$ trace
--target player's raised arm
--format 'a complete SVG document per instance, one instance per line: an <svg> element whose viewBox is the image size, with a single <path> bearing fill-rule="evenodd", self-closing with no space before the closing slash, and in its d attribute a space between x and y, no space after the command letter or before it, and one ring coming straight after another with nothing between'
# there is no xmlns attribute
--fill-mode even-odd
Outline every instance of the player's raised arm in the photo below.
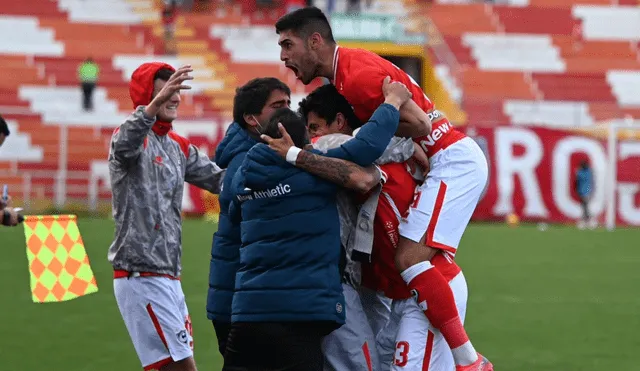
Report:
<svg viewBox="0 0 640 371"><path fill-rule="evenodd" d="M163 87L148 105L139 107L115 130L111 140L111 151L116 159L124 162L135 159L139 156L143 149L144 141L155 122L158 112L165 103L170 100L172 96L182 90L191 89L186 85L181 85L186 81L194 78L188 74L194 70L189 66L184 66L177 70L169 79Z"/></svg>

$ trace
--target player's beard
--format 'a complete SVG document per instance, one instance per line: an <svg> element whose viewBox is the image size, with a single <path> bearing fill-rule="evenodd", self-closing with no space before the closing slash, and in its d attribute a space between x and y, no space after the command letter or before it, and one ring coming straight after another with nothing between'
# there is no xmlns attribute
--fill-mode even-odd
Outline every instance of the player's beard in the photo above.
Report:
<svg viewBox="0 0 640 371"><path fill-rule="evenodd" d="M316 77L319 77L319 69L320 71L319 65L316 64L314 67L309 69L310 72L306 72L306 71L300 74L300 79L303 84L306 85L310 84Z"/></svg>

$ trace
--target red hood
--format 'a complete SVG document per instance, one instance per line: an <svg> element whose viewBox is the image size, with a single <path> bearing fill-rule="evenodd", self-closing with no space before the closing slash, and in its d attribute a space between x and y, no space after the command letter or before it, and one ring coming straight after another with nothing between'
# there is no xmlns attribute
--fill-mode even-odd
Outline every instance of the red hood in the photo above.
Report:
<svg viewBox="0 0 640 371"><path fill-rule="evenodd" d="M167 68L173 71L176 71L173 67L165 63L159 62L151 62L149 63L145 63L140 66L133 72L129 86L130 96L132 100L134 109L142 105L147 106L151 101L154 85L153 78L157 71L163 68ZM153 127L154 132L159 135L166 135L172 128L172 124L169 122L156 121Z"/></svg>

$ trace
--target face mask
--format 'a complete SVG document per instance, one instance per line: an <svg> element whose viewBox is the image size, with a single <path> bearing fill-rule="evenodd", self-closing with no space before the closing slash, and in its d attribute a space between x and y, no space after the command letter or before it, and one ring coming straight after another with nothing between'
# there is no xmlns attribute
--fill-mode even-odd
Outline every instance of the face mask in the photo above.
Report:
<svg viewBox="0 0 640 371"><path fill-rule="evenodd" d="M255 127L256 132L259 134L260 134L264 133L264 129L262 125L260 123L255 116L251 115L253 116L251 116L254 121L255 122L257 127Z"/></svg>

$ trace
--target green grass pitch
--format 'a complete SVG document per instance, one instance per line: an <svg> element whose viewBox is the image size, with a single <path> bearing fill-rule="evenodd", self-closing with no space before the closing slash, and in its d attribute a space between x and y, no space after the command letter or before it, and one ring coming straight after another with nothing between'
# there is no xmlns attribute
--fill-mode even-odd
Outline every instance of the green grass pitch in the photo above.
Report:
<svg viewBox="0 0 640 371"><path fill-rule="evenodd" d="M501 225L474 224L470 226L461 244L458 260L464 270L469 286L470 294L466 324L475 346L492 360L498 371L587 371L639 369L640 331L640 230L581 231L568 227L552 227L543 233L532 226L511 228ZM112 270L106 259L106 252L112 238L113 223L106 219L80 218L79 225L99 287L98 293L64 303L34 304L31 300L24 236L21 228L0 228L0 269L1 295L0 356L5 370L18 371L50 370L77 371L141 370L140 366L115 303L112 290ZM200 370L221 370L221 358L216 351L214 334L205 312L211 238L216 225L197 220L187 220L184 224L183 286L194 325L197 362Z"/></svg>

